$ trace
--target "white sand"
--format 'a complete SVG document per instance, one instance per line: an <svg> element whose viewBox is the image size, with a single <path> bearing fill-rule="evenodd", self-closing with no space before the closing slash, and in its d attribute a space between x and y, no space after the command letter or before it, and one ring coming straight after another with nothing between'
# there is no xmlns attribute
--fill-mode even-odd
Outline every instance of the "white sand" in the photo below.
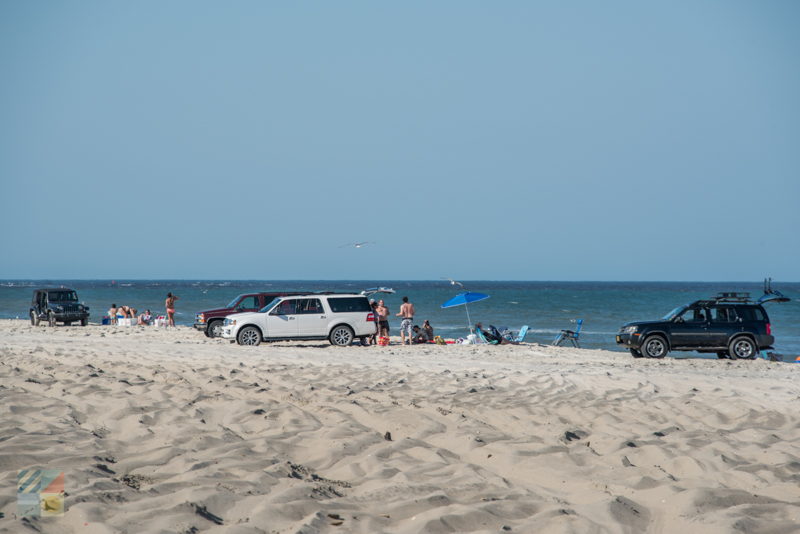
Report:
<svg viewBox="0 0 800 534"><path fill-rule="evenodd" d="M0 531L63 533L121 532L356 533L477 532L677 532L684 533L800 532L800 365L756 361L634 360L628 354L538 346L405 346L333 348L326 342L295 342L243 347L208 338L188 328L162 330L140 327L33 327L21 321L0 321L0 513ZM67 510L64 516L23 521L16 516L16 475L24 468L62 469L66 474Z"/></svg>

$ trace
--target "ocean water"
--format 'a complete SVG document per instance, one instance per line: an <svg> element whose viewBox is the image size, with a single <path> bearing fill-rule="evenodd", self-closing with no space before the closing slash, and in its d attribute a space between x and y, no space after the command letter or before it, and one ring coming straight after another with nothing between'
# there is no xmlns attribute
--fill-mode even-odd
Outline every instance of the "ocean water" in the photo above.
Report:
<svg viewBox="0 0 800 534"><path fill-rule="evenodd" d="M574 329L576 319L584 319L580 342L582 347L619 350L613 338L623 323L636 320L658 319L677 306L724 291L746 291L756 298L764 291L761 283L609 282L522 282L470 281L464 283L468 290L488 294L491 298L469 305L470 321L516 329L525 324L531 326L526 342L550 343L561 329ZM399 309L402 297L407 295L417 308L416 323L428 318L437 333L446 337L459 337L468 335L467 313L463 306L443 310L440 305L461 290L445 281L268 281L145 280L0 280L0 318L27 318L33 288L65 286L77 290L81 300L91 308L90 322L99 322L112 303L163 313L167 292L178 295L176 323L192 325L196 311L224 306L238 294L256 291L337 291L358 292L366 288L379 286L392 287L397 292L384 298L393 316ZM777 352L800 355L800 299L788 303L774 303L766 305L776 339L775 348ZM794 300L800 298L800 283L773 283L774 287ZM390 323L392 334L398 333L399 321L395 318ZM680 357L696 355L692 353L673 353Z"/></svg>

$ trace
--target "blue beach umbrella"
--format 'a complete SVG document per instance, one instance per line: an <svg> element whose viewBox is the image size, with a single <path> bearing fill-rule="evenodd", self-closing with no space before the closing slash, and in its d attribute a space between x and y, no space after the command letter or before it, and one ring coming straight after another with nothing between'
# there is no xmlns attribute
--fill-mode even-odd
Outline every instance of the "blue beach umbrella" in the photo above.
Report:
<svg viewBox="0 0 800 534"><path fill-rule="evenodd" d="M464 305L467 314L468 322L468 328L472 329L471 325L471 321L468 310L468 304L471 303L476 302L490 298L490 296L485 294L474 292L462 292L441 305L441 308L449 308L457 306Z"/></svg>

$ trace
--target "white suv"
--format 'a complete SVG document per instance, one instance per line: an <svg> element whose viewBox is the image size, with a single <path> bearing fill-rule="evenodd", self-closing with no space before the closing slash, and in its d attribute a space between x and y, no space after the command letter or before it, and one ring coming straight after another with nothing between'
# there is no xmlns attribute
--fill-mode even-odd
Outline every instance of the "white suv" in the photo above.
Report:
<svg viewBox="0 0 800 534"><path fill-rule="evenodd" d="M329 339L332 344L340 346L350 345L355 338L360 338L363 345L366 337L373 335L377 332L376 319L367 297L363 294L314 294L279 297L257 312L242 313L230 315L224 320L221 337L236 341L241 345L258 345L263 341Z"/></svg>

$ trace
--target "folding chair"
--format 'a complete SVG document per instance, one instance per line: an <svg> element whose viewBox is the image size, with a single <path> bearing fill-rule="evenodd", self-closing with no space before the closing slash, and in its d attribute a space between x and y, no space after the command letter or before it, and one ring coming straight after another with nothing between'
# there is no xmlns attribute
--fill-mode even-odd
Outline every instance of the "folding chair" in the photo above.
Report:
<svg viewBox="0 0 800 534"><path fill-rule="evenodd" d="M481 344L499 344L499 341L489 340L485 337L484 333L481 329L481 328L476 327L475 329L475 333L478 339Z"/></svg>
<svg viewBox="0 0 800 534"><path fill-rule="evenodd" d="M565 340L569 340L575 348L580 348L578 340L579 340L583 319L578 319L575 321L577 324L576 330L561 330L561 332L555 339L553 343L554 346L560 346Z"/></svg>
<svg viewBox="0 0 800 534"><path fill-rule="evenodd" d="M529 327L528 325L523 325L525 326L522 326L517 336L513 341L514 342L518 343L522 342L527 334Z"/></svg>

